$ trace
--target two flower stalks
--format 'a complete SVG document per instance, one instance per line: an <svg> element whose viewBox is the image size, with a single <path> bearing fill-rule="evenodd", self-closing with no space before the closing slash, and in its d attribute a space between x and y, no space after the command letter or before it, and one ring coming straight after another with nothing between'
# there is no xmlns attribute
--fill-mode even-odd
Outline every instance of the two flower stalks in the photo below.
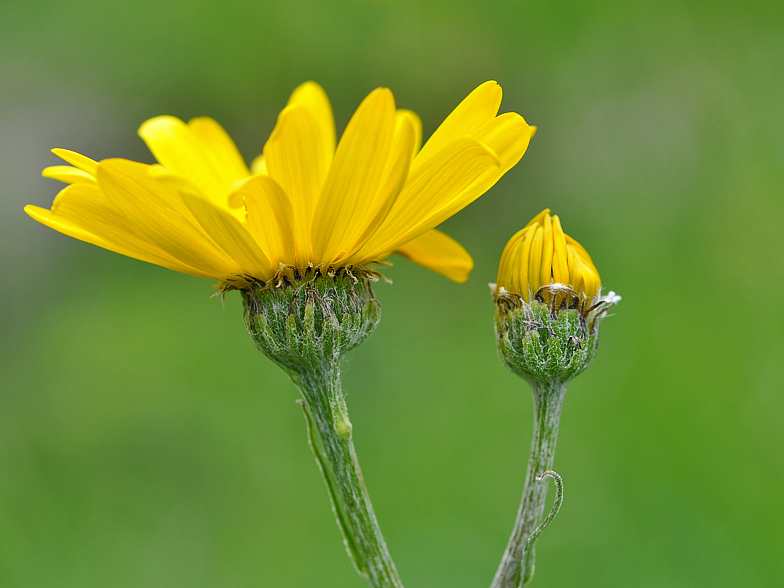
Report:
<svg viewBox="0 0 784 588"><path fill-rule="evenodd" d="M352 428L341 384L342 355L365 340L380 321L380 307L371 290L372 275L344 270L328 275L312 270L278 287L242 290L247 328L258 349L285 370L301 392L310 445L327 486L333 510L349 556L356 570L374 588L402 588L402 583L379 528L361 472L352 440ZM534 399L534 429L526 483L515 527L491 588L516 588L529 582L534 573L534 546L539 534L556 514L563 496L561 479L552 469L561 412L568 381L587 367L593 359L598 341L598 326L612 300L599 298L603 302L586 307L573 290L559 286L542 286L529 304L524 297L493 285L496 304L496 329L498 349L504 364L530 382ZM550 515L542 522L547 491L547 476L556 480L557 497Z"/></svg>
<svg viewBox="0 0 784 588"><path fill-rule="evenodd" d="M72 237L118 253L187 274L215 279L221 291L239 290L243 298L247 328L258 348L286 371L301 393L310 444L325 480L347 550L358 572L375 588L403 587L372 510L352 441L352 428L341 386L341 356L367 338L380 320L380 309L370 286L376 265L396 253L457 282L465 282L474 262L461 245L435 228L492 187L523 156L536 129L512 112L499 115L501 87L489 80L463 99L422 147L422 124L413 112L398 108L389 89L377 88L362 101L338 143L330 101L319 85L308 81L293 92L262 152L248 167L228 134L216 121L205 117L184 122L169 115L148 120L138 131L158 162L152 166L121 159L95 160L67 149L52 150L68 164L47 167L42 175L66 183L49 209L29 205L24 210L39 222ZM612 293L602 298L600 278L587 252L561 230L560 221L546 209L512 238L502 254L495 294L497 344L502 361L531 384L534 395L534 434L527 478L517 523L491 588L516 588L533 577L535 540L560 507L563 486L552 468L559 418L567 382L588 366L596 351L599 324L609 306L621 299ZM548 476L556 480L557 498L549 516L542 522Z"/></svg>

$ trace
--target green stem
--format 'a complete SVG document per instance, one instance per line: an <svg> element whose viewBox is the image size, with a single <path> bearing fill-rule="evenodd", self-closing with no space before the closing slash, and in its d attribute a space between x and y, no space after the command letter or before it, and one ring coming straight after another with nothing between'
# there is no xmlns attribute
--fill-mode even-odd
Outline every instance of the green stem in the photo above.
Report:
<svg viewBox="0 0 784 588"><path fill-rule="evenodd" d="M535 551L534 550L535 537L527 547L529 538L535 533L543 515L548 487L547 480L542 478L545 472L552 469L563 400L566 389L566 383L543 383L533 379L532 386L534 405L534 418L531 451L523 494L515 525L503 557L490 588L516 588L529 582L533 576Z"/></svg>
<svg viewBox="0 0 784 588"><path fill-rule="evenodd" d="M318 464L327 485L336 519L342 532L347 551L358 573L364 577L373 588L402 588L402 584L379 527L361 472L352 440L352 429L341 386L340 359L337 355L334 359L323 364L318 368L301 370L291 376L300 389L303 397L303 407L308 425L309 440Z"/></svg>

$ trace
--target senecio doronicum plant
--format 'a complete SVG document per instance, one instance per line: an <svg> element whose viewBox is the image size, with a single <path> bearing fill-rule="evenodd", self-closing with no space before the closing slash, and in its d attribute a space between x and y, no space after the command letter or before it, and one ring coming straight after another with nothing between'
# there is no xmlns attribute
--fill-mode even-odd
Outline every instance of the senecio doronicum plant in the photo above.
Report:
<svg viewBox="0 0 784 588"><path fill-rule="evenodd" d="M50 211L33 205L24 209L34 219L58 231L109 250L185 273L215 279L221 293L237 289L242 297L247 328L257 347L288 374L301 393L310 444L327 486L335 516L354 567L374 588L402 586L373 512L352 441L352 427L341 386L341 356L367 338L380 320L380 307L370 285L380 277L376 268L395 252L457 282L465 282L474 263L460 244L434 228L487 191L523 156L534 131L518 113L497 114L503 93L496 82L482 83L453 110L421 149L422 125L415 113L397 108L391 91L382 87L371 92L356 110L337 145L332 108L322 88L310 81L295 89L258 158L248 168L227 133L211 118L198 118L186 123L167 115L146 121L138 131L159 163L147 165L122 159L94 160L72 151L57 148L53 152L72 166L47 167L42 175L69 183L56 197Z"/></svg>
<svg viewBox="0 0 784 588"><path fill-rule="evenodd" d="M593 360L598 346L599 326L609 307L621 300L613 291L602 297L600 277L588 253L579 243L564 233L559 218L545 209L510 239L501 256L497 284L490 284L496 306L495 327L498 351L504 365L530 383L534 400L532 445L522 499L514 528L491 588L517 588L530 582L534 573L535 544L539 535L557 513L563 499L562 479L552 469L562 406L568 382L588 367ZM548 516L543 520L547 486L547 478L553 478L556 486L556 497Z"/></svg>

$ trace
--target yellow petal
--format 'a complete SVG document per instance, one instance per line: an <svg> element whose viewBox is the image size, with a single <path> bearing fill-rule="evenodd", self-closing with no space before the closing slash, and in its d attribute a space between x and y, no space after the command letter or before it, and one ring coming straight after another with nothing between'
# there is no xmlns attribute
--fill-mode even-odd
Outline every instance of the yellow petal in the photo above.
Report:
<svg viewBox="0 0 784 588"><path fill-rule="evenodd" d="M317 83L311 81L303 84L294 90L289 100L288 105L297 104L306 108L315 119L320 129L324 156L327 162L331 162L333 156L335 152L336 137L334 117L331 105L325 92Z"/></svg>
<svg viewBox="0 0 784 588"><path fill-rule="evenodd" d="M315 212L313 228L313 259L316 264L330 263L342 255L354 244L346 235L357 235L364 227L359 226L373 197L379 189L390 153L394 136L396 116L394 98L388 88L377 88L365 98L349 122L339 144Z"/></svg>
<svg viewBox="0 0 784 588"><path fill-rule="evenodd" d="M441 274L458 283L462 283L466 281L473 267L473 260L466 250L455 240L434 228L397 249L397 253L426 268Z"/></svg>
<svg viewBox="0 0 784 588"><path fill-rule="evenodd" d="M539 279L540 285L548 285L552 282L553 268L553 257L554 245L552 219L548 214L544 219L543 234L543 242L541 268Z"/></svg>
<svg viewBox="0 0 784 588"><path fill-rule="evenodd" d="M136 229L111 203L96 184L92 184L77 184L69 186L59 192L52 205L51 211L55 216L76 226L83 230L96 236L103 241L111 243L122 249L138 249L156 253L160 250L145 240Z"/></svg>
<svg viewBox="0 0 784 588"><path fill-rule="evenodd" d="M533 235L529 257L528 272L528 280L533 292L538 291L540 287L544 285L541 281L541 271L542 259L543 239L544 233L543 229L540 225L535 230Z"/></svg>
<svg viewBox="0 0 784 588"><path fill-rule="evenodd" d="M93 176L95 176L98 163L95 161L85 156L70 150L58 148L53 148L51 152L65 161Z"/></svg>
<svg viewBox="0 0 784 588"><path fill-rule="evenodd" d="M487 107L484 113L485 120L481 123L479 117L472 117L462 111L460 107L454 111L460 115L457 122L463 121L465 130L474 126L471 132L473 138L491 152L496 159L496 166L487 166L483 173L477 174L468 185L464 184L458 193L445 194L438 200L429 200L427 206L419 209L419 222L413 224L412 229L405 233L403 238L409 238L439 224L472 202L492 187L505 172L518 162L526 150L530 139L529 127L522 117L514 113L509 113L493 118L498 106L493 99L495 87L498 93L497 98L500 102L500 87L492 86L487 83L476 90L477 100L484 99ZM440 157L454 149L456 145L465 145L466 138L462 138L445 147L437 154L424 161L421 152L415 159L411 169L409 182L398 200L400 208L396 206L389 215L395 215L406 205L411 194L410 189L417 174L438 162ZM452 126L457 130L458 126L455 122Z"/></svg>
<svg viewBox="0 0 784 588"><path fill-rule="evenodd" d="M511 274L513 267L511 260L514 257L515 249L522 240L522 236L527 229L524 228L517 232L508 242L503 251L499 264L499 268L497 281L497 285L511 291L511 282L512 278Z"/></svg>
<svg viewBox="0 0 784 588"><path fill-rule="evenodd" d="M180 194L188 194L199 197L204 197L205 195L198 187L187 178L178 174L159 164L153 164L147 167L147 172L149 176L161 185ZM215 205L230 213L236 218L241 221L245 219L245 212L240 197L238 206L227 208L222 204L211 201ZM236 182L228 196L228 201L231 202L234 190L241 185L247 178ZM185 216L190 218L186 207L182 206L181 211ZM179 204L181 203L181 198L174 201Z"/></svg>
<svg viewBox="0 0 784 588"><path fill-rule="evenodd" d="M227 197L233 183L248 176L249 172L234 143L219 124L210 118L195 118L187 125L177 118L169 116L160 116L147 121L139 128L139 134L158 161L167 168L187 178L218 205L227 206Z"/></svg>
<svg viewBox="0 0 784 588"><path fill-rule="evenodd" d="M494 151L501 163L501 170L499 176L504 174L520 160L527 149L531 137L529 124L518 114L512 112L501 115L489 121L469 135Z"/></svg>
<svg viewBox="0 0 784 588"><path fill-rule="evenodd" d="M80 240L97 245L104 248L114 250L103 240L68 221L54 215L51 210L33 205L26 205L23 210L35 220L57 231Z"/></svg>
<svg viewBox="0 0 784 588"><path fill-rule="evenodd" d="M186 205L190 210L209 236L233 259L242 267L245 273L264 280L272 276L272 267L269 260L245 227L229 212L213 204L205 198L187 194L181 194Z"/></svg>
<svg viewBox="0 0 784 588"><path fill-rule="evenodd" d="M524 256L530 243L531 233L531 229L527 229L518 243L512 258L513 267L512 274L512 291L523 295L526 300L530 300L528 282L528 257ZM525 242L528 241L528 246Z"/></svg>
<svg viewBox="0 0 784 588"><path fill-rule="evenodd" d="M270 176L254 176L243 184L238 192L243 198L247 212L247 224L249 232L270 260L273 271L277 270L281 263L295 265L299 267L306 266L308 261L298 252L292 224L293 212L290 201L279 185Z"/></svg>
<svg viewBox="0 0 784 588"><path fill-rule="evenodd" d="M583 289L587 299L590 300L596 296L600 287L600 279L598 274L592 264L584 263L584 260L578 258L577 267L582 279L583 285Z"/></svg>
<svg viewBox="0 0 784 588"><path fill-rule="evenodd" d="M530 254L535 230L533 227L528 229L523 240L518 258L515 263L518 269L518 281L515 285L516 289L515 291L521 293L527 300L531 300L536 293L533 289L531 284L528 279L528 267L531 258Z"/></svg>
<svg viewBox="0 0 784 588"><path fill-rule="evenodd" d="M39 222L63 234L117 253L184 273L201 277L214 277L179 262L160 250L138 238L134 238L121 223L113 225L109 222L105 225L96 224L108 221L102 211L93 207L83 211L77 199L66 204L60 201L60 209L57 213L40 207L28 205L24 209L26 213ZM74 218L68 209L73 205L85 224L89 224L113 240L108 241L86 230L73 222ZM66 190L82 190L86 184L66 188L58 197Z"/></svg>
<svg viewBox="0 0 784 588"><path fill-rule="evenodd" d="M182 262L208 274L223 277L242 272L242 268L215 244L197 222L182 201L180 194L168 184L156 180L150 176L146 165L120 159L103 160L99 165L97 175L99 185L110 201L149 241Z"/></svg>
<svg viewBox="0 0 784 588"><path fill-rule="evenodd" d="M396 129L399 130L404 120L407 124L411 124L414 131L414 143L412 153L412 158L416 156L422 146L422 123L420 117L413 111L405 109L398 109L396 115Z"/></svg>
<svg viewBox="0 0 784 588"><path fill-rule="evenodd" d="M414 169L456 140L469 135L481 127L496 116L502 99L502 89L495 81L489 81L482 84L475 89L457 106L432 135L418 155L414 164Z"/></svg>
<svg viewBox="0 0 784 588"><path fill-rule="evenodd" d="M453 143L430 159L427 165L409 173L408 180L383 224L359 254L363 258L371 258L386 251L393 250L439 224L481 194L471 191L477 180L489 172L495 174L499 168L498 158L489 150L471 138L464 138Z"/></svg>
<svg viewBox="0 0 784 588"><path fill-rule="evenodd" d="M565 284L569 283L568 253L567 248L566 238L564 233L558 215L552 216L553 228L553 239L554 243L553 262L553 278L556 283Z"/></svg>
<svg viewBox="0 0 784 588"><path fill-rule="evenodd" d="M261 154L254 159L251 164L251 173L254 175L267 174L267 169L263 154Z"/></svg>
<svg viewBox="0 0 784 588"><path fill-rule="evenodd" d="M264 156L268 175L274 179L287 195L292 204L295 236L298 244L304 248L303 254L310 258L311 226L318 196L326 176L329 163L324 150L321 130L316 120L305 107L296 104L287 107L280 113L276 126L264 148Z"/></svg>
<svg viewBox="0 0 784 588"><path fill-rule="evenodd" d="M423 221L417 226L416 231L421 231L423 226L427 228L436 226L462 209L490 189L510 167L517 163L527 148L529 136L527 123L520 116L510 112L509 115L502 115L485 125L474 134L481 139L481 144L495 157L496 166L489 166L468 185L464 185L460 192L431 205L437 209L428 215L423 214ZM421 169L427 167L437 160L437 156L427 161L425 165L418 167L416 171L412 168L411 175L413 176ZM463 139L455 143L467 140Z"/></svg>
<svg viewBox="0 0 784 588"><path fill-rule="evenodd" d="M545 209L532 219L525 227L526 228L533 226L543 225L545 218L550 214L550 209Z"/></svg>
<svg viewBox="0 0 784 588"><path fill-rule="evenodd" d="M584 262L588 262L593 266L592 261L590 256L583 246L571 237L567 235L565 237L567 245L574 250L579 253Z"/></svg>
<svg viewBox="0 0 784 588"><path fill-rule="evenodd" d="M578 274L584 290L588 298L592 298L597 294L600 287L600 277L596 268L586 250L576 241L567 235L566 240L567 248L574 259L572 268L573 276Z"/></svg>
<svg viewBox="0 0 784 588"><path fill-rule="evenodd" d="M202 196L204 195L200 189L186 177L174 172L160 164L152 164L146 167L146 173L152 179L167 187L180 193L185 193ZM183 212L186 209L181 206Z"/></svg>
<svg viewBox="0 0 784 588"><path fill-rule="evenodd" d="M578 255L575 254L574 251L570 251L570 261L572 262L569 285L574 291L579 292L583 289L583 275L581 270L583 265Z"/></svg>
<svg viewBox="0 0 784 588"><path fill-rule="evenodd" d="M180 262L153 244L115 208L96 184L76 184L66 188L59 193L52 206L52 213L58 217L69 222L94 235L108 244L112 245L113 250L128 256L186 273L211 277L218 277L200 272L194 268Z"/></svg>
<svg viewBox="0 0 784 588"><path fill-rule="evenodd" d="M71 184L78 183L90 183L95 184L95 177L78 168L70 166L51 166L46 168L42 172L42 176Z"/></svg>
<svg viewBox="0 0 784 588"><path fill-rule="evenodd" d="M224 183L233 183L249 175L249 170L235 143L219 123L209 117L198 117L190 120L187 125L208 151L208 155L216 167Z"/></svg>
<svg viewBox="0 0 784 588"><path fill-rule="evenodd" d="M567 246L566 249L567 273L566 280L561 283L568 285L573 285L573 276L575 268L575 254L573 250Z"/></svg>
<svg viewBox="0 0 784 588"><path fill-rule="evenodd" d="M393 206L405 183L412 158L414 154L417 138L416 119L405 112L398 111L396 122L396 128L391 151L380 186L375 195L369 195L366 211L361 220L357 220L352 226L347 227L345 243L352 244L344 255L335 259L349 258L362 248L370 237L382 223Z"/></svg>
<svg viewBox="0 0 784 588"><path fill-rule="evenodd" d="M527 273L523 264L528 261L523 259L523 254L527 254L527 250L525 249L526 239L529 235L531 229L524 229L511 253L510 258L509 290L527 296L528 291L527 278Z"/></svg>

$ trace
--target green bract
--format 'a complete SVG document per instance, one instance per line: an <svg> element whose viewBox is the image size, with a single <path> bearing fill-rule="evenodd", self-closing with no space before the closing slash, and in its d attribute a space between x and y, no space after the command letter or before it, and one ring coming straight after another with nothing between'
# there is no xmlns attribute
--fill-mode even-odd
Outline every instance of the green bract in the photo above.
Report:
<svg viewBox="0 0 784 588"><path fill-rule="evenodd" d="M370 278L366 273L354 273L344 270L331 275L323 275L318 272L284 279L279 287L247 288L242 290L247 328L257 347L272 360L288 372L298 373L305 369L313 369L336 360L347 351L363 342L374 330L380 319L380 305L373 295Z"/></svg>
<svg viewBox="0 0 784 588"><path fill-rule="evenodd" d="M534 300L530 305L519 296L503 291L496 293L497 306L495 317L498 352L507 367L530 382L534 380L544 383L566 383L584 370L593 361L598 344L599 317L584 315L576 308L555 308L545 303Z"/></svg>

